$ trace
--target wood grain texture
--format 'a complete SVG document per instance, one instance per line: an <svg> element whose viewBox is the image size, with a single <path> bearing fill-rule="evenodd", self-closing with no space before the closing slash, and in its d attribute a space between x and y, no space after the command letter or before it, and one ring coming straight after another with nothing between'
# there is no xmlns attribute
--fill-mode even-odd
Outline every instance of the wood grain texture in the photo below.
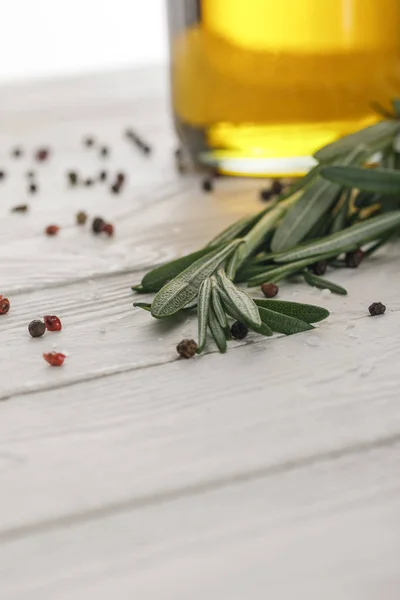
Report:
<svg viewBox="0 0 400 600"><path fill-rule="evenodd" d="M131 75L102 77L90 85L79 79L57 85L53 83L23 87L12 110L10 104L18 89L4 90L5 99L0 110L0 162L7 172L7 177L0 185L0 254L6 258L0 268L0 280L3 293L61 284L98 275L141 269L192 250L203 244L234 219L260 208L257 193L261 183L249 181L235 182L228 180L220 181L214 195L204 194L200 189L199 177L191 174L181 177L174 168L173 152L175 144L166 96L162 92L165 86L163 71L156 70ZM118 197L109 193L110 183L87 188L69 189L66 177L67 170L76 169L85 177L96 177L104 167L113 178L118 170L127 173L128 184ZM84 209L91 217L100 216L115 223L116 233L114 240L96 238L87 229L75 226L75 213ZM122 136L129 125L135 128L153 145L154 153L149 157L144 156ZM99 159L98 150L83 147L83 139L88 134L111 149L110 159ZM45 144L52 149L50 161L39 165L31 160L34 149ZM36 172L40 192L34 196L28 194L26 172L31 169ZM50 239L43 235L44 227L54 222L61 227L60 235ZM30 206L30 214L10 214L10 207L27 202ZM13 160L9 154L15 145L21 146L26 154L20 160Z"/></svg>
<svg viewBox="0 0 400 600"><path fill-rule="evenodd" d="M56 530L38 533L27 538L3 543L0 576L3 600L85 600L92 598L107 600L112 596L168 600L203 599L218 600L222 598L262 600L270 596L280 600L290 600L294 598L364 600L397 600L400 577L398 569L400 500L398 446L372 450L360 456L345 456L340 459L302 467L245 484L235 483L222 489L204 491L198 495L157 502L145 509L141 508Z"/></svg>
<svg viewBox="0 0 400 600"><path fill-rule="evenodd" d="M254 335L247 342L235 343L226 356L213 353L188 362L177 360L174 346L179 338L195 334L195 320L181 322L172 330L159 330L146 312L132 310L127 276L112 281L100 280L90 286L82 307L73 302L82 284L67 286L58 300L58 290L45 291L58 302L55 312L61 315L66 329L60 334L48 335L38 340L30 340L21 322L26 311L36 310L46 296L43 290L30 295L29 307L21 294L13 323L8 321L9 359L5 366L11 399L0 404L0 451L3 485L0 529L19 528L73 514L79 515L112 504L158 495L164 491L265 471L285 463L333 452L350 451L353 446L365 448L400 435L396 369L390 357L399 354L399 338L391 333L400 326L399 298L386 292L390 309L382 319L367 317L365 301L356 294L368 294L372 263L347 282L356 286L348 300L332 296L322 298L333 315L315 331L286 338L264 339ZM71 351L64 368L57 370L47 367L40 355L54 339L58 349ZM289 286L282 297L321 301L321 292ZM22 355L25 381L13 366L14 355ZM396 265L395 259L387 262L382 284ZM30 487L30 503L25 502L24 486Z"/></svg>
<svg viewBox="0 0 400 600"><path fill-rule="evenodd" d="M398 600L399 506L398 482L400 423L397 365L400 348L400 281L398 277L399 247L383 252L359 269L334 273L331 278L349 289L349 297L333 296L302 285L282 285L280 298L326 305L332 315L313 332L284 338L263 339L253 334L245 341L231 343L228 354L221 357L210 343L204 356L188 361L177 360L175 346L182 337L196 337L196 319L186 316L174 325L159 323L132 305L131 285L139 281L146 267L199 247L235 218L260 208L257 197L260 181L219 180L215 194L202 194L195 175L177 176L171 155L174 145L165 93L165 74L152 70L3 88L0 110L0 161L9 173L0 190L0 293L10 296L12 308L0 321L0 600L108 600L111 596L182 600L199 598L243 600L303 598L337 600ZM87 176L97 172L104 164L80 142L90 133L113 149L105 168L129 172L127 191L115 198L102 188L70 190L65 185L65 170L75 167ZM116 223L115 240L101 239L74 225L74 214L82 209ZM33 340L28 336L27 323L46 314L59 314L64 331ZM155 157L145 158L121 138L125 126L133 125L156 146ZM55 348L69 354L63 369L50 369L40 355ZM55 151L48 165L32 165L32 149L47 144ZM41 194L26 197L26 170L37 170ZM372 301L383 301L388 307L385 317L369 318L367 308ZM45 238L42 229L52 221L63 226L59 238ZM29 156L13 163L8 154L15 143L22 144ZM28 215L10 214L9 208L28 199L32 209Z"/></svg>

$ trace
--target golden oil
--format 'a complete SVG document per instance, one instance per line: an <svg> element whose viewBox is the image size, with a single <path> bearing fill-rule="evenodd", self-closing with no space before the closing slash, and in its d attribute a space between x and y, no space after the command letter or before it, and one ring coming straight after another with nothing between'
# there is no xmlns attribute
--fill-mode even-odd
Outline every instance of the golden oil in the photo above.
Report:
<svg viewBox="0 0 400 600"><path fill-rule="evenodd" d="M377 120L370 103L377 102L387 106L392 98L400 95L400 0L169 0L172 96L176 126L183 143L196 160L217 163L221 170L243 174L297 174L307 169L315 150L341 136Z"/></svg>

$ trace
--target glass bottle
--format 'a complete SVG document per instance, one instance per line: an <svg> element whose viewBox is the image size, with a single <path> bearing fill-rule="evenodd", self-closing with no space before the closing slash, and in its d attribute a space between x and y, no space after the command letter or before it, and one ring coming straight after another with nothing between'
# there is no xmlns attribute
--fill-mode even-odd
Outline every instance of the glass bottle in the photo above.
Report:
<svg viewBox="0 0 400 600"><path fill-rule="evenodd" d="M379 118L372 108L373 102L388 106L392 98L400 95L400 0L168 0L170 40L172 99L176 129L183 145L197 162L214 165L224 172L247 175L297 175L305 172L313 163L312 155L320 147L343 135L374 122Z"/></svg>

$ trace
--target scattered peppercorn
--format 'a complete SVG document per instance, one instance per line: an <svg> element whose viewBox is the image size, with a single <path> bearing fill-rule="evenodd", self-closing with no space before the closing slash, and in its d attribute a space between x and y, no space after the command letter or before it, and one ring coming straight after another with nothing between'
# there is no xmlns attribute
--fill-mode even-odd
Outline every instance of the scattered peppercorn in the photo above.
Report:
<svg viewBox="0 0 400 600"><path fill-rule="evenodd" d="M271 189L272 194L274 195L278 195L282 193L284 187L280 180L279 179L275 179L272 184Z"/></svg>
<svg viewBox="0 0 400 600"><path fill-rule="evenodd" d="M94 139L92 137L88 137L84 139L84 145L87 147L93 147L94 145Z"/></svg>
<svg viewBox="0 0 400 600"><path fill-rule="evenodd" d="M56 316L50 315L48 315L43 317L44 323L47 330L52 332L59 331L62 329L62 325L60 319Z"/></svg>
<svg viewBox="0 0 400 600"><path fill-rule="evenodd" d="M260 198L262 201L266 201L270 200L273 194L271 188L265 188L260 191Z"/></svg>
<svg viewBox="0 0 400 600"><path fill-rule="evenodd" d="M45 231L46 235L50 236L54 236L57 235L60 229L60 227L56 225L50 225L46 227Z"/></svg>
<svg viewBox="0 0 400 600"><path fill-rule="evenodd" d="M214 188L213 181L214 180L210 177L206 177L203 181L202 184L202 188L204 192L212 192Z"/></svg>
<svg viewBox="0 0 400 600"><path fill-rule="evenodd" d="M46 327L44 322L40 320L33 320L33 321L29 323L28 329L29 333L33 338L42 337L46 331Z"/></svg>
<svg viewBox="0 0 400 600"><path fill-rule="evenodd" d="M278 293L279 291L279 287L275 284L271 282L266 282L268 283L264 283L261 287L261 290L263 293L267 298L271 298L275 297Z"/></svg>
<svg viewBox="0 0 400 600"><path fill-rule="evenodd" d="M57 367L62 366L66 357L64 354L57 352L43 353L43 358L52 366Z"/></svg>
<svg viewBox="0 0 400 600"><path fill-rule="evenodd" d="M105 224L105 222L102 218L98 217L95 217L92 223L92 231L96 234L98 234L102 232Z"/></svg>
<svg viewBox="0 0 400 600"><path fill-rule="evenodd" d="M124 184L126 179L126 175L122 172L118 172L116 176L116 183L118 183L120 185Z"/></svg>
<svg viewBox="0 0 400 600"><path fill-rule="evenodd" d="M309 270L313 272L316 276L321 276L325 274L327 270L327 261L325 260L320 260L322 261L318 261L309 267Z"/></svg>
<svg viewBox="0 0 400 600"><path fill-rule="evenodd" d="M99 153L102 158L108 157L110 153L110 149L106 146L102 146L104 147L101 147Z"/></svg>
<svg viewBox="0 0 400 600"><path fill-rule="evenodd" d="M10 308L10 304L9 299L2 296L0 296L0 315L4 315L8 313Z"/></svg>
<svg viewBox="0 0 400 600"><path fill-rule="evenodd" d="M369 306L369 312L371 316L383 315L384 314L386 310L386 306L384 305L380 302L375 302Z"/></svg>
<svg viewBox="0 0 400 600"><path fill-rule="evenodd" d="M115 194L119 194L121 190L121 186L116 183L114 183L110 188L111 193Z"/></svg>
<svg viewBox="0 0 400 600"><path fill-rule="evenodd" d="M47 148L40 148L36 151L35 156L36 161L41 162L45 162L49 157L50 152L49 151Z"/></svg>
<svg viewBox="0 0 400 600"><path fill-rule="evenodd" d="M21 157L23 153L21 148L17 147L12 150L12 156L15 158L19 158Z"/></svg>
<svg viewBox="0 0 400 600"><path fill-rule="evenodd" d="M69 171L67 174L67 176L69 183L71 186L75 186L78 182L78 174L74 171Z"/></svg>
<svg viewBox="0 0 400 600"><path fill-rule="evenodd" d="M132 129L128 129L125 133L125 136L133 142L144 154L149 155L152 151L151 146L148 144L141 138Z"/></svg>
<svg viewBox="0 0 400 600"><path fill-rule="evenodd" d="M29 210L29 206L26 204L22 204L24 205L20 205L14 206L11 210L11 212L18 213L24 213L28 211Z"/></svg>
<svg viewBox="0 0 400 600"><path fill-rule="evenodd" d="M81 211L76 214L76 223L79 225L85 225L86 222L88 217L86 213L83 211Z"/></svg>
<svg viewBox="0 0 400 600"><path fill-rule="evenodd" d="M36 184L32 183L31 183L28 188L29 193L34 194L36 194L38 190L38 186Z"/></svg>
<svg viewBox="0 0 400 600"><path fill-rule="evenodd" d="M358 250L350 252L347 253L345 257L346 266L349 268L357 268L360 264L362 261L364 257L364 252L360 249L358 249Z"/></svg>
<svg viewBox="0 0 400 600"><path fill-rule="evenodd" d="M231 326L231 333L233 338L236 339L244 339L248 334L248 328L244 323L237 321Z"/></svg>
<svg viewBox="0 0 400 600"><path fill-rule="evenodd" d="M94 180L90 178L88 178L84 180L84 184L86 187L90 187L91 186L94 184Z"/></svg>
<svg viewBox="0 0 400 600"><path fill-rule="evenodd" d="M5 177L5 171L1 170L0 171L0 180L3 180Z"/></svg>
<svg viewBox="0 0 400 600"><path fill-rule="evenodd" d="M196 354L197 350L197 344L194 340L190 339L184 339L178 344L176 349L177 349L178 354L183 358L188 359L192 357Z"/></svg>
<svg viewBox="0 0 400 600"><path fill-rule="evenodd" d="M103 170L103 171L100 172L99 176L99 180L101 181L105 181L107 178L107 172Z"/></svg>
<svg viewBox="0 0 400 600"><path fill-rule="evenodd" d="M103 227L102 232L107 234L110 238L111 237L114 235L114 227L112 224L108 223L106 223Z"/></svg>

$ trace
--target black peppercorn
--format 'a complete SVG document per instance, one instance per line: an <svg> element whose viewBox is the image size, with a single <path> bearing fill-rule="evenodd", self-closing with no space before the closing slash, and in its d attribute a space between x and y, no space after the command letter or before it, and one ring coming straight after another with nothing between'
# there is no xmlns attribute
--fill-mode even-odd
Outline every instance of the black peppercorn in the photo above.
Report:
<svg viewBox="0 0 400 600"><path fill-rule="evenodd" d="M26 174L27 178L29 179L33 179L35 178L35 174L34 171L28 171Z"/></svg>
<svg viewBox="0 0 400 600"><path fill-rule="evenodd" d="M110 191L114 194L119 194L121 190L121 187L117 182L110 187Z"/></svg>
<svg viewBox="0 0 400 600"><path fill-rule="evenodd" d="M30 184L28 189L29 193L34 194L36 194L38 190L38 186L37 185L32 183L33 184Z"/></svg>
<svg viewBox="0 0 400 600"><path fill-rule="evenodd" d="M109 156L110 152L109 148L106 146L102 146L104 147L101 147L99 152L100 156L104 158Z"/></svg>
<svg viewBox="0 0 400 600"><path fill-rule="evenodd" d="M30 322L28 327L29 333L34 338L43 336L46 330L46 327L44 322L40 320L32 320L34 321Z"/></svg>
<svg viewBox="0 0 400 600"><path fill-rule="evenodd" d="M21 148L17 147L12 150L12 156L15 158L19 158L21 157L23 153Z"/></svg>
<svg viewBox="0 0 400 600"><path fill-rule="evenodd" d="M357 250L352 252L348 252L345 257L346 266L349 268L356 268L359 266L362 261L364 257L364 252L360 249Z"/></svg>
<svg viewBox="0 0 400 600"><path fill-rule="evenodd" d="M84 145L87 147L93 147L94 143L94 139L92 137L88 137L84 139Z"/></svg>
<svg viewBox="0 0 400 600"><path fill-rule="evenodd" d="M67 176L69 183L71 186L75 186L78 182L78 174L74 171L69 171L67 174Z"/></svg>
<svg viewBox="0 0 400 600"><path fill-rule="evenodd" d="M1 170L0 171L0 180L3 180L5 177L5 171Z"/></svg>
<svg viewBox="0 0 400 600"><path fill-rule="evenodd" d="M272 184L271 189L272 194L274 195L278 195L282 193L283 189L283 185L279 179L275 179Z"/></svg>
<svg viewBox="0 0 400 600"><path fill-rule="evenodd" d="M321 276L325 274L327 269L327 261L325 260L320 260L322 261L318 261L309 267L309 270L313 272L316 276Z"/></svg>
<svg viewBox="0 0 400 600"><path fill-rule="evenodd" d="M260 198L262 201L266 201L270 200L273 194L271 188L265 188L260 191Z"/></svg>
<svg viewBox="0 0 400 600"><path fill-rule="evenodd" d="M178 344L176 349L177 349L178 354L183 358L188 359L192 357L196 354L197 350L197 344L194 340L190 339L184 339Z"/></svg>
<svg viewBox="0 0 400 600"><path fill-rule="evenodd" d="M202 183L202 188L204 192L212 192L214 188L213 181L214 180L210 177L208 177L204 179Z"/></svg>
<svg viewBox="0 0 400 600"><path fill-rule="evenodd" d="M107 172L103 170L103 171L100 172L99 176L99 180L101 181L105 181L107 178Z"/></svg>
<svg viewBox="0 0 400 600"><path fill-rule="evenodd" d="M86 180L85 178L84 185L87 187L91 187L94 183L93 179L89 178L87 178Z"/></svg>
<svg viewBox="0 0 400 600"><path fill-rule="evenodd" d="M244 323L237 321L231 326L231 333L233 338L236 339L244 339L248 334L248 328Z"/></svg>
<svg viewBox="0 0 400 600"><path fill-rule="evenodd" d="M105 222L102 218L98 217L97 217L93 220L92 225L92 231L96 234L98 234L102 232L105 224Z"/></svg>
<svg viewBox="0 0 400 600"><path fill-rule="evenodd" d="M384 314L386 310L386 306L384 305L380 302L375 302L369 306L369 312L371 316L383 315Z"/></svg>
<svg viewBox="0 0 400 600"><path fill-rule="evenodd" d="M263 293L267 298L271 298L275 297L278 293L279 291L279 287L275 284L270 282L266 282L268 283L264 283L261 287L261 290Z"/></svg>

